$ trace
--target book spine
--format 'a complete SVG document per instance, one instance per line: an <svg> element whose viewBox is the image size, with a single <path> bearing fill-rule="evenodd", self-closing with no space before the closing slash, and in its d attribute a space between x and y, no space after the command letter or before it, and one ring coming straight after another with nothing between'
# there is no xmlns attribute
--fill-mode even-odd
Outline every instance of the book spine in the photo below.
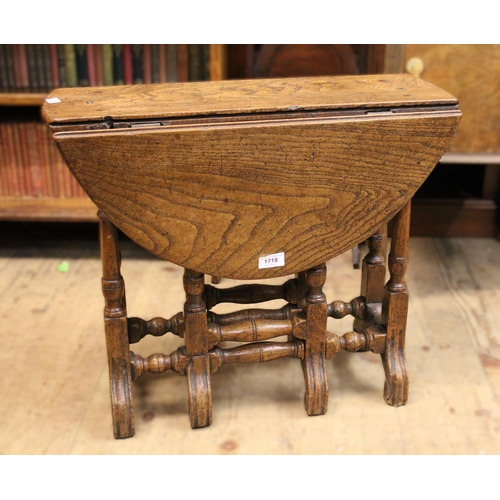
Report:
<svg viewBox="0 0 500 500"><path fill-rule="evenodd" d="M10 148L11 171L12 181L15 189L13 194L17 196L23 196L24 192L23 179L21 174L22 164L22 159L19 145L19 136L18 123L13 120L7 124L7 139L10 143Z"/></svg>
<svg viewBox="0 0 500 500"><path fill-rule="evenodd" d="M7 122L0 122L0 140L2 141L4 154L2 159L5 172L5 191L8 196L15 196L19 194L19 190L14 179L14 160L12 147L12 141L8 136L11 124Z"/></svg>
<svg viewBox="0 0 500 500"><path fill-rule="evenodd" d="M53 88L57 88L60 87L59 72L58 58L57 45L55 44L49 44L50 58L50 66L51 70L52 84Z"/></svg>
<svg viewBox="0 0 500 500"><path fill-rule="evenodd" d="M27 169L29 164L26 145L24 139L23 126L21 122L16 122L12 127L12 135L14 143L15 165L16 175L20 192L20 196L30 196L30 191L29 180L26 174Z"/></svg>
<svg viewBox="0 0 500 500"><path fill-rule="evenodd" d="M11 46L13 66L14 84L14 88L16 89L20 89L21 87L20 64L19 61L19 54L18 45L16 44L12 44Z"/></svg>
<svg viewBox="0 0 500 500"><path fill-rule="evenodd" d="M95 44L94 47L95 69L96 81L96 86L104 86L103 69L102 48L102 44Z"/></svg>
<svg viewBox="0 0 500 500"><path fill-rule="evenodd" d="M56 169L59 183L59 198L71 198L71 182L70 180L71 174L62 157L57 147L52 148L53 158L53 164L56 165Z"/></svg>
<svg viewBox="0 0 500 500"><path fill-rule="evenodd" d="M77 78L78 86L89 86L89 80L87 64L87 48L85 44L75 44L76 57L77 73Z"/></svg>
<svg viewBox="0 0 500 500"><path fill-rule="evenodd" d="M165 83L168 81L167 66L167 45L165 44L160 44L159 47L159 82L161 83Z"/></svg>
<svg viewBox="0 0 500 500"><path fill-rule="evenodd" d="M112 44L113 52L113 63L114 85L124 85L123 66L123 44Z"/></svg>
<svg viewBox="0 0 500 500"><path fill-rule="evenodd" d="M47 126L45 132L47 162L50 166L51 171L52 185L52 196L58 198L56 197L61 197L60 194L61 191L60 186L60 173L58 170L57 162L56 160L58 152L56 144L52 138L52 134L49 128Z"/></svg>
<svg viewBox="0 0 500 500"><path fill-rule="evenodd" d="M60 160L62 164L64 175L64 186L65 198L72 198L73 196L72 181L72 176L71 172L65 163L63 158L59 155L60 156Z"/></svg>
<svg viewBox="0 0 500 500"><path fill-rule="evenodd" d="M88 75L88 86L96 86L96 73L95 54L94 49L95 45L91 44L86 44L86 63Z"/></svg>
<svg viewBox="0 0 500 500"><path fill-rule="evenodd" d="M133 68L133 84L144 84L143 74L144 70L143 65L143 44L132 44Z"/></svg>
<svg viewBox="0 0 500 500"><path fill-rule="evenodd" d="M159 45L157 44L152 44L151 47L151 59L152 83L159 83Z"/></svg>
<svg viewBox="0 0 500 500"><path fill-rule="evenodd" d="M26 49L26 44L18 44L18 49L19 65L20 73L21 89L29 89L29 75L27 58Z"/></svg>
<svg viewBox="0 0 500 500"><path fill-rule="evenodd" d="M167 44L167 82L175 82L179 81L178 78L178 44Z"/></svg>
<svg viewBox="0 0 500 500"><path fill-rule="evenodd" d="M53 192L53 196L57 198L65 198L64 183L64 175L63 162L60 154L54 141L51 136L50 130L47 126L48 150L48 160L51 167L53 184L52 185Z"/></svg>
<svg viewBox="0 0 500 500"><path fill-rule="evenodd" d="M3 129L7 124L0 122L0 195L5 196L10 196L11 194L12 188L9 176L9 161L7 147L4 136Z"/></svg>
<svg viewBox="0 0 500 500"><path fill-rule="evenodd" d="M36 74L37 90L47 89L47 83L45 79L45 70L43 62L43 52L41 44L37 43L35 46L35 58Z"/></svg>
<svg viewBox="0 0 500 500"><path fill-rule="evenodd" d="M187 44L178 44L178 82L185 82L189 81L189 49Z"/></svg>
<svg viewBox="0 0 500 500"><path fill-rule="evenodd" d="M17 135L18 160L19 175L22 180L23 189L22 194L25 196L31 196L32 192L31 182L29 169L30 165L26 131L25 122L16 123Z"/></svg>
<svg viewBox="0 0 500 500"><path fill-rule="evenodd" d="M89 198L87 194L81 185L78 182L78 197L83 198Z"/></svg>
<svg viewBox="0 0 500 500"><path fill-rule="evenodd" d="M42 196L46 188L43 182L42 164L38 140L37 127L37 122L26 122L26 136L28 149L29 167L32 186L31 191L34 196Z"/></svg>
<svg viewBox="0 0 500 500"><path fill-rule="evenodd" d="M7 44L9 45L5 45L5 55L6 67L8 83L8 89L15 89L14 71L13 58L12 45Z"/></svg>
<svg viewBox="0 0 500 500"><path fill-rule="evenodd" d="M14 179L14 163L12 147L12 142L8 136L9 130L12 125L8 122L0 122L0 139L4 147L4 155L2 160L5 170L5 175L6 179L5 188L7 196L15 196L19 194Z"/></svg>
<svg viewBox="0 0 500 500"><path fill-rule="evenodd" d="M132 44L123 44L123 77L125 85L133 85L133 63Z"/></svg>
<svg viewBox="0 0 500 500"><path fill-rule="evenodd" d="M209 79L212 81L216 81L225 80L227 77L227 53L226 46L222 44L210 44L209 47L210 54L209 59L210 68L209 75Z"/></svg>
<svg viewBox="0 0 500 500"><path fill-rule="evenodd" d="M23 137L23 142L27 152L27 166L26 173L29 180L30 192L30 196L38 197L42 196L44 189L42 182L41 159L39 155L37 124L36 122L26 122L21 124L24 136Z"/></svg>
<svg viewBox="0 0 500 500"><path fill-rule="evenodd" d="M46 83L44 70L43 57L42 44L34 44L35 57L36 77L36 87L39 91L46 88Z"/></svg>
<svg viewBox="0 0 500 500"><path fill-rule="evenodd" d="M50 160L48 145L48 136L47 131L50 130L45 123L38 122L36 125L37 141L41 166L42 181L43 191L43 195L47 197L54 197L54 192L53 187L54 183L53 176L53 169Z"/></svg>
<svg viewBox="0 0 500 500"><path fill-rule="evenodd" d="M33 44L26 44L26 51L28 67L30 89L34 90L38 89L38 74L36 66L36 62L35 45Z"/></svg>
<svg viewBox="0 0 500 500"><path fill-rule="evenodd" d="M65 56L65 44L57 44L57 59L59 79L59 87L67 87L66 69Z"/></svg>
<svg viewBox="0 0 500 500"><path fill-rule="evenodd" d="M201 79L204 81L210 81L210 46L211 45L207 44L200 45L201 53Z"/></svg>
<svg viewBox="0 0 500 500"><path fill-rule="evenodd" d="M201 46L198 44L189 44L189 81L193 82L202 80L202 71L201 50Z"/></svg>
<svg viewBox="0 0 500 500"><path fill-rule="evenodd" d="M71 177L71 187L72 197L75 198L80 198L84 196L85 196L83 190L77 180L72 173L70 173Z"/></svg>
<svg viewBox="0 0 500 500"><path fill-rule="evenodd" d="M149 84L152 83L151 57L151 44L144 44L143 51L143 79L145 84Z"/></svg>
<svg viewBox="0 0 500 500"><path fill-rule="evenodd" d="M54 86L52 75L51 59L50 48L50 44L42 44L43 64L44 68L43 72L45 76L45 88L47 91L51 90Z"/></svg>
<svg viewBox="0 0 500 500"><path fill-rule="evenodd" d="M6 54L7 46L8 45L0 44L0 88L3 90L9 90L9 85L7 75Z"/></svg>
<svg viewBox="0 0 500 500"><path fill-rule="evenodd" d="M87 197L86 193L85 193L75 177L69 170L70 169L66 168L68 170L70 177L71 193L71 197L76 198L78 198Z"/></svg>
<svg viewBox="0 0 500 500"><path fill-rule="evenodd" d="M103 81L103 85L110 86L114 84L113 63L113 49L111 44L102 44L102 61Z"/></svg>
<svg viewBox="0 0 500 500"><path fill-rule="evenodd" d="M78 84L78 78L76 57L75 46L74 44L65 44L65 57L66 79L66 83L68 87L76 87Z"/></svg>

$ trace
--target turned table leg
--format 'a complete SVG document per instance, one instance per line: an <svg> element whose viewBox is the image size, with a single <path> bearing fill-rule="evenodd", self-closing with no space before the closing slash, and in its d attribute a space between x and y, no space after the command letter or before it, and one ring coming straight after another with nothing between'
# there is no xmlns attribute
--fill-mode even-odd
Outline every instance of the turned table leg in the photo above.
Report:
<svg viewBox="0 0 500 500"><path fill-rule="evenodd" d="M196 428L208 426L212 423L212 403L208 349L207 310L202 296L204 288L204 275L185 268L183 281L186 294L186 300L184 308L184 325L185 329L184 336L186 354L191 357L191 361L187 367L186 372L188 383L188 404L191 427Z"/></svg>
<svg viewBox="0 0 500 500"><path fill-rule="evenodd" d="M384 398L387 403L394 406L402 406L407 402L409 384L407 371L405 351L405 335L409 296L407 286L404 279L408 264L409 233L411 202L408 202L393 220L390 255L388 259L390 278L386 285L382 308L382 323L387 335L385 352L381 354L386 378L384 389Z"/></svg>
<svg viewBox="0 0 500 500"><path fill-rule="evenodd" d="M373 235L367 240L367 244L369 251L362 262L362 278L360 295L365 298L367 306L373 304L381 304L384 296L386 269L385 259L386 253L386 225L384 225ZM356 332L360 333L367 329L373 322L373 318L368 318L364 319L355 319L353 329Z"/></svg>
<svg viewBox="0 0 500 500"><path fill-rule="evenodd" d="M306 331L304 358L302 364L306 388L304 403L308 416L325 414L327 410L328 396L328 388L325 367L326 337L326 332L328 313L328 307L325 295L322 290L326 277L326 265L322 264L306 271L305 278L307 289L305 299Z"/></svg>
<svg viewBox="0 0 500 500"><path fill-rule="evenodd" d="M121 438L132 437L135 433L134 419L131 395L131 376L127 319L124 281L120 272L120 260L116 227L107 218L100 210L98 214L99 219L101 256L103 269L102 289L105 300L104 321L109 372L112 414L114 434L115 438Z"/></svg>

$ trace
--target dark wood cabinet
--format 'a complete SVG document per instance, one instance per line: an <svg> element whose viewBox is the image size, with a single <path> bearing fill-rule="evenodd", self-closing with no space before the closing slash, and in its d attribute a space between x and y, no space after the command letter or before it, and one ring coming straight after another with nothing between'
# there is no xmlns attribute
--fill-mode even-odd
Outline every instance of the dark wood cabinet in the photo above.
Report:
<svg viewBox="0 0 500 500"><path fill-rule="evenodd" d="M342 74L411 73L446 90L459 99L464 118L448 151L414 198L412 217L412 236L456 236L489 237L497 235L500 150L500 45L312 45L228 45L228 78L248 78L338 75Z"/></svg>
<svg viewBox="0 0 500 500"><path fill-rule="evenodd" d="M384 54L384 45L336 44L270 44L268 45L228 45L228 78L273 78L292 77L325 76L348 74L374 74L383 72Z"/></svg>
<svg viewBox="0 0 500 500"><path fill-rule="evenodd" d="M409 72L446 90L458 98L464 116L448 151L417 195L414 213L415 234L435 236L467 236L486 237L498 235L498 218L500 150L500 45L470 44L428 44L424 45L393 45L387 50L386 71L395 72Z"/></svg>

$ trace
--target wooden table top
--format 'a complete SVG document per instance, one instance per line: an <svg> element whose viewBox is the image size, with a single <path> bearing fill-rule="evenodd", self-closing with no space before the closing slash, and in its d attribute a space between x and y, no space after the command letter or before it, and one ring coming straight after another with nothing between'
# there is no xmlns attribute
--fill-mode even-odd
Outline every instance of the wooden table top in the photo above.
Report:
<svg viewBox="0 0 500 500"><path fill-rule="evenodd" d="M264 113L284 113L304 111L401 107L456 105L458 101L452 95L425 81L406 74L394 75L367 75L301 78L238 80L97 87L59 88L50 93L42 108L42 117L49 124L101 121L107 119L117 120L186 117L203 117L217 115L234 115ZM50 103L56 99L61 102Z"/></svg>
<svg viewBox="0 0 500 500"><path fill-rule="evenodd" d="M43 105L43 117L53 127L55 140L67 164L87 194L118 228L157 257L202 273L237 279L259 279L291 274L329 260L366 239L404 207L440 159L457 127L461 116L456 99L444 91L410 75L355 76L190 83L91 88L70 88L55 90L49 98L58 97L61 102ZM274 268L261 268L260 258L281 253L284 265ZM145 126L132 120L146 120Z"/></svg>

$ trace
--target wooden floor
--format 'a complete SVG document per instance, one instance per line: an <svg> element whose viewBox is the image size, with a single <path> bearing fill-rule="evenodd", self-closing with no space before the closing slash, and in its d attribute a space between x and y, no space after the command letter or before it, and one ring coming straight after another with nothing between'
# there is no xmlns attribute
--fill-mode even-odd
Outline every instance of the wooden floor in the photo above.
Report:
<svg viewBox="0 0 500 500"><path fill-rule="evenodd" d="M31 244L3 238L0 247L0 362L2 370L0 417L0 454L27 454L266 454L368 454L499 454L500 448L500 243L493 239L446 239L412 238L408 282L411 295L407 338L407 356L410 373L410 398L407 406L396 409L385 404L382 395L384 376L379 356L369 353L341 353L328 363L329 407L326 416L308 417L303 407L304 384L299 360L285 359L265 364L224 366L212 376L213 402L213 426L192 431L187 414L187 384L185 378L173 373L157 376L146 374L132 385L136 422L136 437L117 441L112 434L107 368L102 317L103 300L100 289L100 265L97 242L75 238L50 242L30 238ZM157 315L169 317L182 309L182 269L148 256L142 250L126 241L122 249L129 315L149 319ZM327 300L349 300L358 295L360 271L352 269L350 252L328 263ZM181 343L169 334L161 338L147 338L132 348L138 354L169 353ZM352 322L346 318L340 321L330 320L329 329L341 334L350 330ZM57 268L64 260L70 264L67 272L59 272Z"/></svg>

